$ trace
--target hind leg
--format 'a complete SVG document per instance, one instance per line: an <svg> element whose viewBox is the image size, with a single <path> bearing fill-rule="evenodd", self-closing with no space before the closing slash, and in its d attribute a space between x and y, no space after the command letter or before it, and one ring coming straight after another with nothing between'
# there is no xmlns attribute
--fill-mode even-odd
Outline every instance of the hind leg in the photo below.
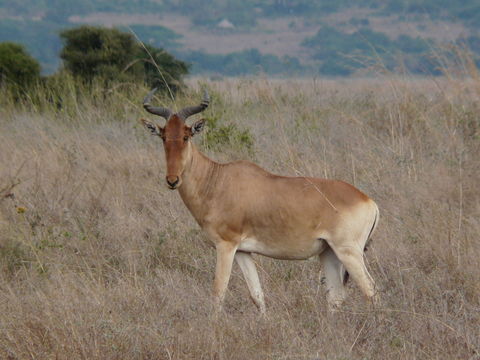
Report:
<svg viewBox="0 0 480 360"><path fill-rule="evenodd" d="M260 311L260 313L265 314L265 301L263 297L262 287L259 280L257 270L251 254L238 251L235 255L235 259L240 267L242 271L244 277L251 297L253 301Z"/></svg>
<svg viewBox="0 0 480 360"><path fill-rule="evenodd" d="M325 278L327 293L327 301L330 309L333 310L339 307L343 302L346 296L346 292L344 284L345 278L345 269L343 265L330 247L320 254L320 259L322 264L322 268Z"/></svg>
<svg viewBox="0 0 480 360"><path fill-rule="evenodd" d="M375 303L378 300L376 295L374 282L367 270L364 262L363 251L356 247L352 246L336 246L329 242L329 244L350 275L360 288L365 295Z"/></svg>
<svg viewBox="0 0 480 360"><path fill-rule="evenodd" d="M254 260L250 254L242 252L237 252L235 255L235 260L239 265L246 281L251 297L253 301L260 311L263 316L265 313L265 305L263 292L260 283Z"/></svg>

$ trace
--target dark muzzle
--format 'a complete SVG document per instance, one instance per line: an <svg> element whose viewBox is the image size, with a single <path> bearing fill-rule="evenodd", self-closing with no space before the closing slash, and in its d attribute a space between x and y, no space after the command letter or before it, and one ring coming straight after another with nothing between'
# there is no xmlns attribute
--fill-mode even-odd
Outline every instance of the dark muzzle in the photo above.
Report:
<svg viewBox="0 0 480 360"><path fill-rule="evenodd" d="M166 176L166 181L170 189L172 189L172 190L176 188L179 182L179 177L177 176Z"/></svg>

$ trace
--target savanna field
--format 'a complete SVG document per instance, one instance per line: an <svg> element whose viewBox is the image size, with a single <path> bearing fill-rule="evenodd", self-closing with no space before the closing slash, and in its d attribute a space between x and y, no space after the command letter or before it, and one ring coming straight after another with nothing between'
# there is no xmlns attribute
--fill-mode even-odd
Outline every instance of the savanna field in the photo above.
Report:
<svg viewBox="0 0 480 360"><path fill-rule="evenodd" d="M163 145L137 122L140 117L164 121L145 112L141 105L148 88L126 85L85 90L66 80L57 93L36 92L20 101L3 92L0 110L0 359L364 359L480 359L480 79L386 77L360 80L272 80L264 78L214 81L192 79L174 104L167 96L155 98L155 103L178 109L201 101L201 87L208 87L212 104L201 116L207 119L207 130L195 138L196 145L212 158L222 162L248 158L275 174L316 176L346 180L373 198L380 207L380 221L366 255L367 265L379 289L382 303L375 307L367 302L354 282L348 282L348 298L339 312L328 312L319 261L282 261L255 256L266 298L267 316L263 319L250 299L241 271L235 264L222 312L219 317L212 316L211 293L216 253L182 202L177 192L166 189Z"/></svg>

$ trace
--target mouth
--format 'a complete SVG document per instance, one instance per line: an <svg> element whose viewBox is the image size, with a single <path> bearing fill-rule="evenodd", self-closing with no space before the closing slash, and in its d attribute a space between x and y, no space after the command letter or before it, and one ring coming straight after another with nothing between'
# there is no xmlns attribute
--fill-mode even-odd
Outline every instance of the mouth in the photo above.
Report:
<svg viewBox="0 0 480 360"><path fill-rule="evenodd" d="M172 185L167 185L168 189L173 190L175 190L179 187L177 185L171 186Z"/></svg>

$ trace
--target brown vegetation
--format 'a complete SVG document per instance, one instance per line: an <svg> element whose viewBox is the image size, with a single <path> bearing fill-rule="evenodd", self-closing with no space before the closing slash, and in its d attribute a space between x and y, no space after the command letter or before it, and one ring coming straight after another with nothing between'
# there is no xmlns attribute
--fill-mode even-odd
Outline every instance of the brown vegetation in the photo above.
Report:
<svg viewBox="0 0 480 360"><path fill-rule="evenodd" d="M211 315L210 294L214 268L214 252L177 195L165 187L162 142L146 133L136 120L145 114L140 106L146 90L117 88L106 94L80 92L65 84L62 102L39 102L34 98L19 104L2 94L0 132L0 358L11 359L475 359L480 357L480 198L479 194L480 168L480 82L471 80L410 80L389 78L381 80L306 81L232 80L208 84L213 102L205 115L215 127L197 141L210 156L221 161L248 157L273 172L288 175L305 174L349 181L373 198L380 205L380 222L367 255L369 269L381 290L382 305L372 310L353 283L349 283L349 296L342 310L331 315L327 310L318 261L279 261L256 256L267 304L267 319L262 319L251 302L239 269L235 267L226 298L225 311L216 321ZM200 97L198 92L184 94L178 101L178 108ZM231 135L231 144L221 140Z"/></svg>

